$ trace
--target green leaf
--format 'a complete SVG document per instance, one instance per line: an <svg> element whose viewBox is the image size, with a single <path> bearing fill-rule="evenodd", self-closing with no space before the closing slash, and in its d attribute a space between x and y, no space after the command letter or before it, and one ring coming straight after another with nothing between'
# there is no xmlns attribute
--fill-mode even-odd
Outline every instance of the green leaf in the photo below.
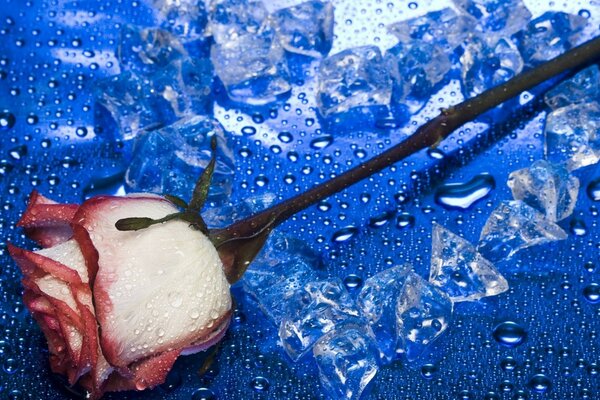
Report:
<svg viewBox="0 0 600 400"><path fill-rule="evenodd" d="M115 224L116 229L120 231L135 231L146 228L154 224L155 220L151 218L143 217L133 217L129 218L125 218L118 220Z"/></svg>
<svg viewBox="0 0 600 400"><path fill-rule="evenodd" d="M179 219L183 220L190 223L194 227L201 231L203 233L208 235L209 231L207 226L200 214L189 212L185 212L179 215Z"/></svg>
<svg viewBox="0 0 600 400"><path fill-rule="evenodd" d="M216 162L217 135L213 135L211 138L211 143L212 157L209 163L196 183L188 209L188 211L198 213L203 207L207 198Z"/></svg>
<svg viewBox="0 0 600 400"><path fill-rule="evenodd" d="M172 195L166 194L165 193L164 198L176 206L183 209L187 209L188 205L184 200L179 197Z"/></svg>

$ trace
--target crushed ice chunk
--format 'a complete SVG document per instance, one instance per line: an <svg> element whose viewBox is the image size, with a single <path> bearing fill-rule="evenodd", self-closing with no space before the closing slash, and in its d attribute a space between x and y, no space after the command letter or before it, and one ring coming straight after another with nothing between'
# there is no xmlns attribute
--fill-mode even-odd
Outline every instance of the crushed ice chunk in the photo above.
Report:
<svg viewBox="0 0 600 400"><path fill-rule="evenodd" d="M339 278L330 280L311 282L292 296L287 307L287 312L280 325L279 336L285 351L295 362L309 351L320 337L343 324L355 321L360 317L354 301Z"/></svg>
<svg viewBox="0 0 600 400"><path fill-rule="evenodd" d="M205 30L207 23L207 13L203 1L191 0L152 0L153 8L157 14L158 23L161 28L169 31L185 42L201 40L206 36Z"/></svg>
<svg viewBox="0 0 600 400"><path fill-rule="evenodd" d="M548 11L530 22L525 29L519 32L514 35L522 54L526 64L533 66L556 57L565 52L575 45L576 45L580 34L587 23L586 18L576 15L559 12Z"/></svg>
<svg viewBox="0 0 600 400"><path fill-rule="evenodd" d="M317 103L321 114L326 117L333 114L346 112L355 107L370 106L386 106L390 104L392 89L392 83L388 69L384 64L380 49L375 46L364 46L348 49L323 59L320 64Z"/></svg>
<svg viewBox="0 0 600 400"><path fill-rule="evenodd" d="M396 356L396 350L398 346L398 336L396 322L396 306L399 295L402 289L408 274L412 269L411 264L406 264L393 267L376 274L366 280L357 298L357 304L363 315L368 321L375 336L380 353L381 358L387 362L391 362Z"/></svg>
<svg viewBox="0 0 600 400"><path fill-rule="evenodd" d="M286 51L313 57L320 57L327 54L331 48L333 39L333 24L334 18L333 7L331 3L326 3L316 0L312 0L290 7L279 10L273 13L268 17L268 21L275 31L279 40Z"/></svg>
<svg viewBox="0 0 600 400"><path fill-rule="evenodd" d="M485 39L491 44L495 43L500 37L507 37L524 28L531 18L531 14L525 5L522 0L453 0L453 3L464 13L470 15L475 18L478 22L477 30L484 34Z"/></svg>
<svg viewBox="0 0 600 400"><path fill-rule="evenodd" d="M485 258L493 262L510 258L518 251L531 246L566 239L567 235L560 227L553 222L546 219L544 215L520 200L513 201L503 201L491 214L481 232L478 250Z"/></svg>
<svg viewBox="0 0 600 400"><path fill-rule="evenodd" d="M279 234L275 232L268 240L261 252L252 263L244 275L242 282L245 291L255 298L263 312L273 320L276 324L280 324L287 312L287 305L296 291L301 289L312 281L316 281L319 277L319 270L322 264L321 256L304 242L300 240Z"/></svg>
<svg viewBox="0 0 600 400"><path fill-rule="evenodd" d="M543 160L537 160L530 167L511 172L507 184L511 188L514 199L523 201L530 206L545 214L550 221L559 221L564 219L571 215L574 209L577 199L579 188L579 180L574 176L570 175L566 168L560 165L555 165Z"/></svg>
<svg viewBox="0 0 600 400"><path fill-rule="evenodd" d="M425 42L431 44L441 44L446 46L451 50L455 48L465 40L471 33L476 22L470 15L460 15L450 8L445 8L441 10L430 12L422 16L398 22L388 25L388 31L398 38L401 43L409 44L416 40Z"/></svg>
<svg viewBox="0 0 600 400"><path fill-rule="evenodd" d="M263 105L274 101L280 96L287 94L291 89L289 72L283 49L280 43L276 38L272 30L267 29L255 35L242 35L223 44L215 43L211 49L211 57L216 73L223 83L230 98L235 101L256 105Z"/></svg>
<svg viewBox="0 0 600 400"><path fill-rule="evenodd" d="M331 398L338 399L359 400L365 389L378 371L377 350L373 339L367 329L362 326L355 325L333 330L321 338L314 346L313 353L317 364L322 385Z"/></svg>
<svg viewBox="0 0 600 400"><path fill-rule="evenodd" d="M399 337L402 344L401 349L409 361L415 360L427 347L430 343L436 339L447 329L452 318L453 308L453 303L448 295L413 272L409 272L396 306L396 314Z"/></svg>
<svg viewBox="0 0 600 400"><path fill-rule="evenodd" d="M194 116L185 118L163 128L143 134L136 140L133 158L125 175L126 183L131 191L162 193L173 194L187 199L192 192L198 177L208 164L212 156L210 148L210 138L216 134L218 139L216 163L208 198L217 201L230 194L233 175L235 171L233 154L228 145L224 130L216 120L206 116Z"/></svg>
<svg viewBox="0 0 600 400"><path fill-rule="evenodd" d="M141 28L131 25L126 25L121 29L119 45L117 51L117 56L121 68L139 73L150 73L159 69L165 67L175 60L183 57L187 57L187 53L180 41L170 33L164 30L155 28Z"/></svg>
<svg viewBox="0 0 600 400"><path fill-rule="evenodd" d="M500 85L521 72L524 65L521 55L518 49L512 41L505 38L500 38L494 45L489 46L482 37L474 36L465 42L463 55L460 57L461 65L461 73L463 93L468 98L473 97L491 88Z"/></svg>
<svg viewBox="0 0 600 400"><path fill-rule="evenodd" d="M405 103L411 106L412 112L417 112L430 98L438 84L444 79L451 68L451 63L446 51L442 46L417 40L408 44L400 43L388 50L385 57L385 63L390 70L393 81L393 102L398 103Z"/></svg>
<svg viewBox="0 0 600 400"><path fill-rule="evenodd" d="M432 236L432 248L430 274L429 282L441 289L451 298L453 302L472 301L485 297L494 296L506 291L509 287L507 281L494 266L479 253L471 243L438 224L434 222Z"/></svg>
<svg viewBox="0 0 600 400"><path fill-rule="evenodd" d="M573 77L561 83L546 93L544 98L546 103L553 109L562 108L574 104L597 101L600 101L600 73L598 65L594 64L578 73Z"/></svg>
<svg viewBox="0 0 600 400"><path fill-rule="evenodd" d="M545 126L545 150L546 158L551 162L565 165L569 171L597 163L600 159L600 104L596 102L591 102L571 105L554 110L547 116Z"/></svg>
<svg viewBox="0 0 600 400"><path fill-rule="evenodd" d="M258 0L211 0L209 4L208 15L210 29L214 40L218 45L225 45L231 41L236 41L242 37L247 35L252 36L259 32L267 16L267 11L262 1ZM251 47L246 51L251 52ZM243 42L247 44L251 43L247 41Z"/></svg>

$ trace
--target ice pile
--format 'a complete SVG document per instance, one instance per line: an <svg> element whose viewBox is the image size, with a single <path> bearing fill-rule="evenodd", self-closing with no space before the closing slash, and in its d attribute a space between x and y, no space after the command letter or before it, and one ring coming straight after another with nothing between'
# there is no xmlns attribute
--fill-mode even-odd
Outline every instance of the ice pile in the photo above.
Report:
<svg viewBox="0 0 600 400"><path fill-rule="evenodd" d="M246 292L256 299L260 307L279 327L279 338L285 352L296 362L311 353L319 369L322 385L332 398L358 399L380 367L394 361L401 355L410 361L416 360L430 345L449 328L455 302L472 301L502 293L508 289L507 282L491 263L482 257L472 245L438 224L434 228L429 282L414 272L410 264L400 265L378 273L366 280L360 292L353 296L339 279L324 279L320 269L320 259L306 244L280 235L275 236L248 270L242 282Z"/></svg>

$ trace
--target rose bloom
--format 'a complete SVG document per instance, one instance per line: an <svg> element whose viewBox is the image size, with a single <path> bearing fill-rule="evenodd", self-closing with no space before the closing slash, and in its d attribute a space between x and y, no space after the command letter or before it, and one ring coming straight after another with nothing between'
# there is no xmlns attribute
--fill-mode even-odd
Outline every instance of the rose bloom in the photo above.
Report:
<svg viewBox="0 0 600 400"><path fill-rule="evenodd" d="M23 272L24 302L44 333L48 343L52 371L66 376L71 385L78 383L90 392L92 398L100 398L106 391L141 390L162 384L178 356L205 350L223 337L230 321L232 303L229 286L216 250L207 237L184 221L174 220L136 231L119 231L114 227L117 220L129 217L147 217L157 219L178 211L171 203L159 196L144 194L125 197L101 196L89 199L81 205L56 203L34 191L18 225L25 228L26 234L41 246L42 250L32 251L10 246L8 250Z"/></svg>

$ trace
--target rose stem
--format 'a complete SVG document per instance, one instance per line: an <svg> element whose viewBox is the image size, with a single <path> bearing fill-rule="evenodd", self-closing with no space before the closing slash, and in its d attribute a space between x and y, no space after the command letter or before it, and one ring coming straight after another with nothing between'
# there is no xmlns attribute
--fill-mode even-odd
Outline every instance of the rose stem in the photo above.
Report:
<svg viewBox="0 0 600 400"><path fill-rule="evenodd" d="M450 108L442 110L441 114L419 127L414 134L384 152L336 177L320 184L307 191L221 229L211 230L211 238L220 252L226 266L226 271L230 281L235 282L241 277L247 266L258 252L272 229L293 215L322 200L425 148L437 145L459 127L493 108L523 92L559 74L572 69L581 68L600 58L600 36L576 47L553 59L518 75L504 83ZM247 249L243 241L252 242Z"/></svg>

